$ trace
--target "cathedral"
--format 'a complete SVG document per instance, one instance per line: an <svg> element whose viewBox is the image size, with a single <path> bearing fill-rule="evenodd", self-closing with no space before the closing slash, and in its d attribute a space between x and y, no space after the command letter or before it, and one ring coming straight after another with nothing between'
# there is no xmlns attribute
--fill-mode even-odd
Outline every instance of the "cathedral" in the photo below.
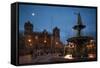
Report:
<svg viewBox="0 0 100 68"><path fill-rule="evenodd" d="M19 39L19 55L30 54L34 57L39 56L51 54L55 54L57 56L62 56L63 54L63 48L64 48L63 44L60 40L60 29L57 27L53 28L52 33L49 33L45 28L42 32L38 32L34 31L34 27L32 23L29 21L27 21L24 25L24 32L22 36L20 35L22 37L19 37L20 41Z"/></svg>

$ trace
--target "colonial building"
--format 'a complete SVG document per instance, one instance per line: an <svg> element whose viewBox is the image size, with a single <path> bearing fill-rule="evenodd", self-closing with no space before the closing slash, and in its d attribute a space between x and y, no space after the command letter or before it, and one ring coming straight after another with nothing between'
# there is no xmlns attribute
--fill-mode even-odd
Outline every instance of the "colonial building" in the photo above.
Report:
<svg viewBox="0 0 100 68"><path fill-rule="evenodd" d="M19 43L19 47L22 46L22 47L18 49L20 50L19 54L21 55L26 54L33 54L31 55L36 57L37 56L51 54L55 54L61 56L59 55L63 55L63 44L60 40L60 29L57 27L56 26L53 30L53 33L48 33L48 32L45 28L43 32L38 32L34 31L34 27L32 23L31 25L31 22L29 21L25 23L24 26L24 32L23 37L20 38Z"/></svg>

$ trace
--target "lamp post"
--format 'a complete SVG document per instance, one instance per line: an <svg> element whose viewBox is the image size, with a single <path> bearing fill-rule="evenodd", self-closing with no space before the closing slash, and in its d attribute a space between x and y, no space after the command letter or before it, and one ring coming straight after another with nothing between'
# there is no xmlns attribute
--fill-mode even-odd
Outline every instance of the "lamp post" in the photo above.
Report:
<svg viewBox="0 0 100 68"><path fill-rule="evenodd" d="M66 47L68 46L64 45L64 51L63 55L65 55Z"/></svg>
<svg viewBox="0 0 100 68"><path fill-rule="evenodd" d="M32 39L28 39L29 46L32 46Z"/></svg>
<svg viewBox="0 0 100 68"><path fill-rule="evenodd" d="M47 40L45 38L44 43L44 52L46 52L46 48Z"/></svg>
<svg viewBox="0 0 100 68"><path fill-rule="evenodd" d="M35 38L36 42L35 43L37 49L38 47L38 36L36 34Z"/></svg>
<svg viewBox="0 0 100 68"><path fill-rule="evenodd" d="M36 42L35 41L35 46L36 56L40 55L38 53L38 47L39 49L38 42L38 36L36 34L35 38Z"/></svg>

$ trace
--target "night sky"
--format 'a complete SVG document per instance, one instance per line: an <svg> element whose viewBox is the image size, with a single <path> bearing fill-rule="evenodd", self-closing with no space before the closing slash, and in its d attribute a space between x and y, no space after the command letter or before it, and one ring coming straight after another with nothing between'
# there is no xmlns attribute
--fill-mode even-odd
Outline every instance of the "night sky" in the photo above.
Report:
<svg viewBox="0 0 100 68"><path fill-rule="evenodd" d="M33 31L41 32L45 29L50 33L52 33L52 29L57 26L60 30L60 34L61 40L62 42L66 42L67 39L71 37L75 36L76 33L74 32L76 31L71 28L77 23L77 15L74 14L79 12L80 12L80 13L82 20L83 24L86 25L86 28L82 30L82 34L86 36L93 36L95 39L96 35L96 9L94 8L84 8L68 7L62 7L52 6L48 6L32 5L28 5L20 4L19 7L19 31L22 32L24 31L24 23L28 21L30 21L34 26Z"/></svg>

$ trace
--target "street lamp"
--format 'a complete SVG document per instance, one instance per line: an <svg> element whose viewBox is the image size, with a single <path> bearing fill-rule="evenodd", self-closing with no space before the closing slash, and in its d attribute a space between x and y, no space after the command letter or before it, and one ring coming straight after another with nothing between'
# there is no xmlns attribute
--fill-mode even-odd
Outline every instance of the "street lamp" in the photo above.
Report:
<svg viewBox="0 0 100 68"><path fill-rule="evenodd" d="M29 46L32 46L32 40L30 39L28 39Z"/></svg>
<svg viewBox="0 0 100 68"><path fill-rule="evenodd" d="M68 47L65 43L64 48L64 54L63 55L67 54L66 53L66 48L68 48Z"/></svg>
<svg viewBox="0 0 100 68"><path fill-rule="evenodd" d="M36 41L38 38L38 36L35 36Z"/></svg>
<svg viewBox="0 0 100 68"><path fill-rule="evenodd" d="M44 44L45 43L48 41L44 40Z"/></svg>
<svg viewBox="0 0 100 68"><path fill-rule="evenodd" d="M33 40L29 39L28 38L28 42L31 42Z"/></svg>
<svg viewBox="0 0 100 68"><path fill-rule="evenodd" d="M56 42L56 46L58 43L59 42Z"/></svg>

